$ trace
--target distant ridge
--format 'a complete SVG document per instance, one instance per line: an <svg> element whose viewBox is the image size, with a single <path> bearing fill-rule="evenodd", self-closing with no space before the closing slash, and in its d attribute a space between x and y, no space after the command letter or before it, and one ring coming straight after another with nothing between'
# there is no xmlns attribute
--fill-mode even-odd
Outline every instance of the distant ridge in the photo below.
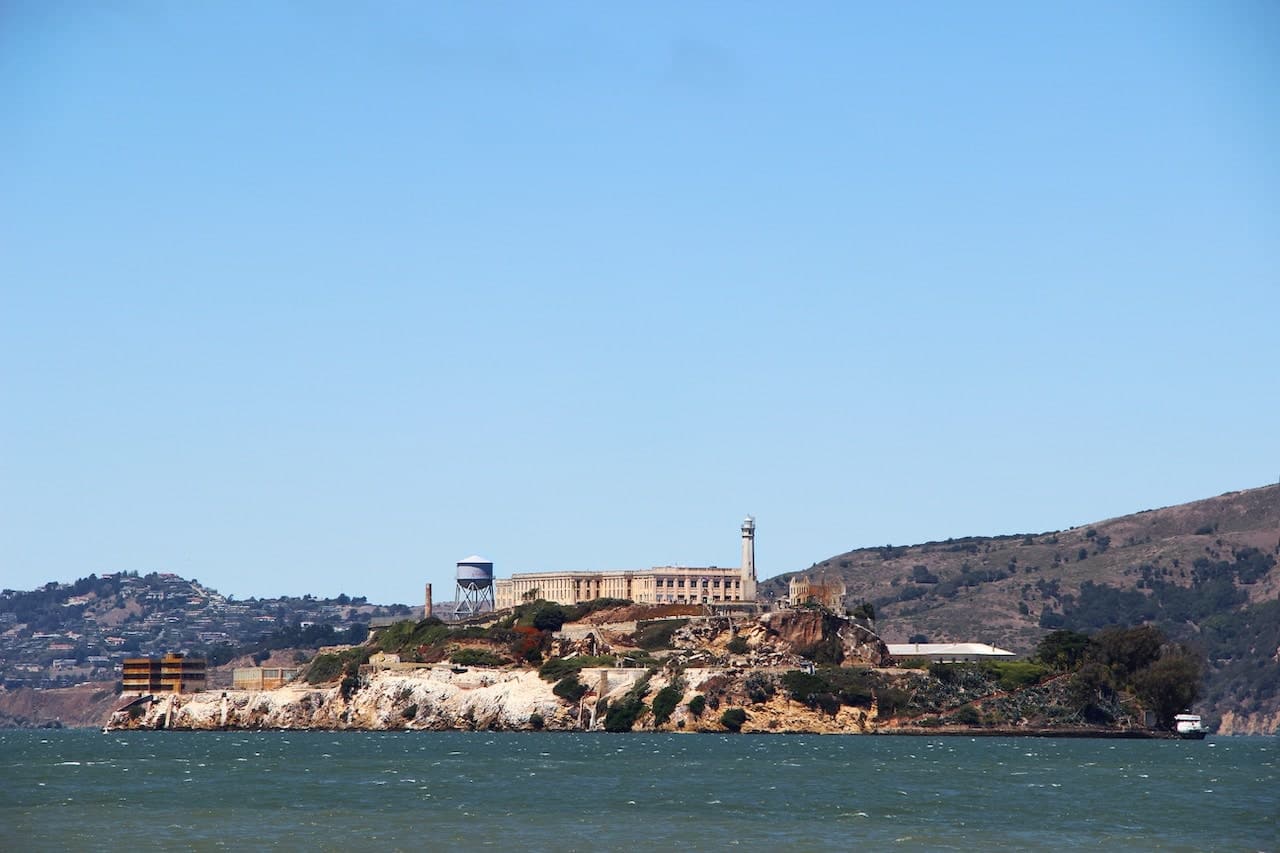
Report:
<svg viewBox="0 0 1280 853"><path fill-rule="evenodd" d="M1273 733L1280 731L1280 574L1280 485L1269 485L1046 533L967 537L913 545L858 549L830 557L800 572L841 578L847 584L849 605L866 600L874 605L880 632L887 642L905 642L921 634L933 642L980 641L1027 653L1050 629L1067 628L1089 632L1107 624L1158 623L1169 637L1194 645L1206 654L1209 666L1201 712L1220 716L1223 732ZM764 595L784 595L792 571L760 583Z"/></svg>

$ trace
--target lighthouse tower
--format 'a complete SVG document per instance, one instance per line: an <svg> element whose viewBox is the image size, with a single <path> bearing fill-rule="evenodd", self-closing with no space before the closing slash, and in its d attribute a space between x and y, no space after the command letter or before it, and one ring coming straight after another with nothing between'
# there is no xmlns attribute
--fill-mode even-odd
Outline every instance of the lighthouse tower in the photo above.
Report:
<svg viewBox="0 0 1280 853"><path fill-rule="evenodd" d="M756 575L754 553L755 520L749 514L742 523L742 561L741 565L742 585L742 601L754 601L756 597Z"/></svg>

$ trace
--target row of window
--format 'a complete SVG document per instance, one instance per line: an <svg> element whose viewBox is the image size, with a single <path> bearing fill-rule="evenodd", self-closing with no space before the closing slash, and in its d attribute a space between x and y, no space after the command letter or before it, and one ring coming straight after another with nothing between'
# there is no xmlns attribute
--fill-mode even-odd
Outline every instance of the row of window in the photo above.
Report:
<svg viewBox="0 0 1280 853"><path fill-rule="evenodd" d="M738 597L727 595L698 596L694 595L687 596L682 594L676 595L660 594L655 596L656 603L684 603L727 602L740 600Z"/></svg>
<svg viewBox="0 0 1280 853"><path fill-rule="evenodd" d="M668 588L685 588L686 584L685 579L681 578L677 579L669 578L656 578L655 585L659 588L665 587ZM721 588L721 581L719 578L711 579L702 578L701 583L702 589L713 588ZM732 583L732 588L736 589L740 588L741 581L735 579ZM699 582L690 580L689 587L697 587ZM726 579L723 584L726 589L730 588L730 582Z"/></svg>

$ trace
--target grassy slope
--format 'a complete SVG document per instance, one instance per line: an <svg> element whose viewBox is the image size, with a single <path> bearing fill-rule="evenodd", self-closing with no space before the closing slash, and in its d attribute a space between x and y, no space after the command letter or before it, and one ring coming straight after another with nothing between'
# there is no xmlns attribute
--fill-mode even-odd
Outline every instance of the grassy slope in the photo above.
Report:
<svg viewBox="0 0 1280 853"><path fill-rule="evenodd" d="M1268 555L1280 554L1280 485L1272 485L1171 507L1145 511L1063 531L995 537L977 537L905 547L861 549L834 556L801 573L841 577L847 585L850 604L866 599L877 604L878 629L887 642L905 642L912 634L926 634L931 641L983 641L1025 653L1047 632L1038 623L1044 606L1061 613L1063 595L1077 595L1084 581L1137 590L1142 576L1136 567L1146 564L1170 571L1163 579L1189 586L1192 561L1199 557L1231 561L1233 549L1253 546ZM1253 584L1240 586L1252 603L1275 600L1280 592L1280 566ZM946 597L946 581L961 578L966 564L971 572L1007 572L1007 578L957 588L953 597ZM763 583L765 594L784 596L790 572ZM938 577L939 584L915 584L910 578L919 564ZM898 601L909 587L918 587L924 595L911 601ZM1256 649L1257 656L1272 656L1276 649ZM1104 536L1111 540L1105 550L1098 547Z"/></svg>

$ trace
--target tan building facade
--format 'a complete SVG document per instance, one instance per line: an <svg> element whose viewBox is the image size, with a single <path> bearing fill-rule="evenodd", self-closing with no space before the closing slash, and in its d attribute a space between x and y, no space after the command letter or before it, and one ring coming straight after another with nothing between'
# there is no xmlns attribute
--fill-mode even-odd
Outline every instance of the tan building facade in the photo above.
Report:
<svg viewBox="0 0 1280 853"><path fill-rule="evenodd" d="M741 566L732 568L668 566L639 570L538 572L513 574L511 578L495 579L495 608L500 609L513 607L525 601L543 599L562 604L575 604L599 598L625 599L644 604L685 603L709 604L754 601L756 593L754 554L754 519L748 517L742 525L743 543L743 561Z"/></svg>
<svg viewBox="0 0 1280 853"><path fill-rule="evenodd" d="M233 690L269 690L278 689L293 680L297 676L299 669L295 667L250 667L246 668L234 668L233 673Z"/></svg>
<svg viewBox="0 0 1280 853"><path fill-rule="evenodd" d="M814 580L806 576L793 576L788 583L788 604L793 607L811 603L820 605L838 613L843 610L846 593L846 584L837 578L822 578Z"/></svg>

